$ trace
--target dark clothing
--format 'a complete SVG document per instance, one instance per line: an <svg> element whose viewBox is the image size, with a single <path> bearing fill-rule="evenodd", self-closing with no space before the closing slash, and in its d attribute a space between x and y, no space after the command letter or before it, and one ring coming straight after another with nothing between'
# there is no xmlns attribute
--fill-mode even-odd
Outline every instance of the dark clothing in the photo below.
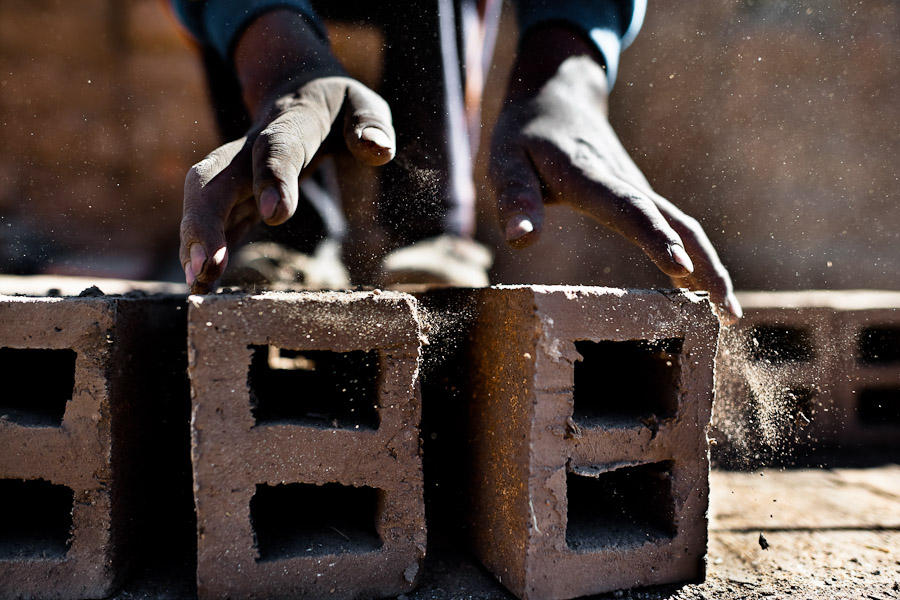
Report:
<svg viewBox="0 0 900 600"><path fill-rule="evenodd" d="M541 23L557 21L569 23L588 34L604 56L611 84L615 81L620 51L631 43L642 25L648 0L517 0L516 5L520 31L525 32L528 28ZM324 35L324 29L311 0L171 0L176 13L184 25L201 44L213 47L224 60L229 61L233 45L239 34L254 18L265 12L279 8L290 8L301 14ZM405 20L411 13L420 12L427 7L424 2L412 5L413 10L404 11L400 20ZM390 4L385 1L376 4Z"/></svg>

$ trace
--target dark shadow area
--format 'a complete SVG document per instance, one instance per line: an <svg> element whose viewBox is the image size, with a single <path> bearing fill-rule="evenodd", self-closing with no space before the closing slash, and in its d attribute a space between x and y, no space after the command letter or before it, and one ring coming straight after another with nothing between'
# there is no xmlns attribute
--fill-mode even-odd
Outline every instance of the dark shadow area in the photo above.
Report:
<svg viewBox="0 0 900 600"><path fill-rule="evenodd" d="M747 349L750 360L755 361L766 361L773 364L778 364L794 362L807 362L813 359L815 355L809 330L787 326L770 324L753 327L747 334Z"/></svg>
<svg viewBox="0 0 900 600"><path fill-rule="evenodd" d="M24 427L59 427L62 423L67 401L72 398L74 385L76 352L70 349L30 349L0 348L0 378L6 383L0 395L0 412L7 420Z"/></svg>
<svg viewBox="0 0 900 600"><path fill-rule="evenodd" d="M343 353L324 351L298 351L269 346L251 346L253 353L248 378L256 425L290 423L322 428L377 429L379 425L377 406L379 375L379 356L377 351L354 351Z"/></svg>
<svg viewBox="0 0 900 600"><path fill-rule="evenodd" d="M258 485L250 504L251 520L258 550L260 562L305 556L317 556L344 553L363 553L378 551L384 545L375 527L380 490L368 487L353 487L336 484L317 485L296 483L276 486Z"/></svg>
<svg viewBox="0 0 900 600"><path fill-rule="evenodd" d="M155 299L153 303L121 303L118 308L122 323L140 324L141 336L121 336L120 341L128 344L126 355L131 359L120 366L127 371L119 381L125 385L119 392L119 410L134 411L133 416L119 415L130 421L126 461L136 466L127 475L125 495L135 513L122 516L134 525L124 533L130 537L127 544L133 549L133 560L122 588L110 598L117 600L154 600L166 598L189 600L197 598L196 574L197 528L194 506L191 458L191 398L185 333L187 329L187 306L183 295ZM139 364L153 364L153 369L132 368Z"/></svg>
<svg viewBox="0 0 900 600"><path fill-rule="evenodd" d="M568 505L566 539L569 549L575 552L592 552L612 548L622 549L673 537L677 531L674 519L674 499L672 495L670 476L671 463L664 462L623 468L597 474L567 473Z"/></svg>
<svg viewBox="0 0 900 600"><path fill-rule="evenodd" d="M870 365L883 365L900 363L900 328L887 326L872 326L861 330L858 341L858 359L860 363Z"/></svg>
<svg viewBox="0 0 900 600"><path fill-rule="evenodd" d="M43 480L0 480L0 491L5 513L0 525L0 559L63 559L69 550L74 494L70 488Z"/></svg>
<svg viewBox="0 0 900 600"><path fill-rule="evenodd" d="M651 341L643 340L619 342L607 341L599 342L581 341L575 342L576 349L583 358L574 364L574 420L580 427L633 427L645 425L647 420L659 420L675 416L679 391L680 362L683 340L674 338Z"/></svg>
<svg viewBox="0 0 900 600"><path fill-rule="evenodd" d="M900 388L866 388L858 392L857 414L861 423L869 426L900 425Z"/></svg>

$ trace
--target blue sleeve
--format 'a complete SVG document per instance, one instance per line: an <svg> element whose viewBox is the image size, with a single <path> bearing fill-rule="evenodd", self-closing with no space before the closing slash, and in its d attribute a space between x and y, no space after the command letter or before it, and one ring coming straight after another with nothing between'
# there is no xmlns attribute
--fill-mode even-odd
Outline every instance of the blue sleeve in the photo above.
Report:
<svg viewBox="0 0 900 600"><path fill-rule="evenodd" d="M312 8L309 0L171 0L174 11L178 18L199 43L212 47L227 64L231 64L231 55L240 33L256 18L266 12L281 8L286 8L294 10L303 16L319 33L323 39L327 39L324 27Z"/></svg>
<svg viewBox="0 0 900 600"><path fill-rule="evenodd" d="M530 28L541 23L552 22L565 22L583 31L589 36L603 56L610 85L614 84L617 75L620 52L633 41L641 27L647 9L647 0L518 0L517 11L520 30L523 34Z"/></svg>

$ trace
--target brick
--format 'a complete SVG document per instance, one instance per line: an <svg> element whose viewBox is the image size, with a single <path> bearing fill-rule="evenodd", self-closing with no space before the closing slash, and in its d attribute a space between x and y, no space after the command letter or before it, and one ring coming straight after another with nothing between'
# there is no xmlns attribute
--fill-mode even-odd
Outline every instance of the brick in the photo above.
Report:
<svg viewBox="0 0 900 600"><path fill-rule="evenodd" d="M789 451L808 438L814 446L896 445L900 437L900 293L869 291L807 291L803 292L753 292L741 294L740 300L745 307L745 316L731 335L734 359L720 354L718 365L718 396L738 420L752 421L753 415L741 414L741 407L752 407L754 399L747 383L757 369L765 389L793 390L804 406L776 406L783 429L789 429L793 421L791 410L802 410L809 420L806 436L786 435L778 441Z"/></svg>
<svg viewBox="0 0 900 600"><path fill-rule="evenodd" d="M420 402L418 376L421 330L413 297L392 293L320 293L191 297L189 315L189 369L193 396L192 451L198 530L197 578L199 598L347 598L389 596L412 590L421 569L426 544L421 460L419 453Z"/></svg>
<svg viewBox="0 0 900 600"><path fill-rule="evenodd" d="M426 310L450 304L468 325L468 371L470 402L470 436L473 503L470 516L475 551L484 564L519 598L564 599L633 587L703 578L707 536L708 472L706 429L710 416L718 325L705 297L688 293L614 290L610 288L518 286L463 292L438 292L425 295Z"/></svg>
<svg viewBox="0 0 900 600"><path fill-rule="evenodd" d="M152 355L160 346L152 328L159 324L177 322L172 314L183 313L183 299L172 297L160 302L144 302L122 298L35 298L0 296L0 368L3 372L4 391L0 399L0 490L8 520L0 530L0 599L34 597L60 599L102 598L108 596L124 577L131 558L136 504L141 477L136 467L139 435L136 425L149 393L160 390L149 381L149 366L153 366L155 382L167 382L166 359Z"/></svg>

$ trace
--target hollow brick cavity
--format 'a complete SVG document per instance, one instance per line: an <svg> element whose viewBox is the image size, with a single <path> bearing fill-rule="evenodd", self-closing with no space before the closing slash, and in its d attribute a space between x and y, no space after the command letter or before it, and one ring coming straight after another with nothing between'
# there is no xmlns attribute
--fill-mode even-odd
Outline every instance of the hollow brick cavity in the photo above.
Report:
<svg viewBox="0 0 900 600"><path fill-rule="evenodd" d="M765 361L772 364L778 364L804 362L811 362L815 357L811 334L806 328L776 324L760 324L750 330L747 337L747 346L749 358L753 361Z"/></svg>
<svg viewBox="0 0 900 600"><path fill-rule="evenodd" d="M379 355L377 351L359 351L341 352L305 350L299 351L271 346L251 346L252 356L248 377L254 419L257 425L281 423L294 424L320 428L377 429L379 425L377 406L379 375Z"/></svg>
<svg viewBox="0 0 900 600"><path fill-rule="evenodd" d="M321 485L295 483L275 486L258 485L250 506L252 524L260 562L307 556L377 552L384 545L376 527L377 509L381 492L375 488L346 486L334 483Z"/></svg>
<svg viewBox="0 0 900 600"><path fill-rule="evenodd" d="M891 387L870 387L860 390L858 394L857 413L860 422L868 426L883 426L890 425L895 427L900 424L900 389Z"/></svg>
<svg viewBox="0 0 900 600"><path fill-rule="evenodd" d="M674 538L676 531L674 499L671 482L671 461L624 467L603 472L590 469L577 469L567 474L567 489L568 511L566 534L567 547L573 552L586 553L612 549L636 548L646 543L656 543Z"/></svg>
<svg viewBox="0 0 900 600"><path fill-rule="evenodd" d="M900 364L900 327L882 325L866 327L861 330L858 339L858 359L860 363L868 365L892 365Z"/></svg>
<svg viewBox="0 0 900 600"><path fill-rule="evenodd" d="M64 558L68 551L70 544L74 495L70 488L39 479L35 480L0 480L0 494L6 511L0 531L0 560L51 560Z"/></svg>
<svg viewBox="0 0 900 600"><path fill-rule="evenodd" d="M580 427L630 427L639 426L649 420L664 419L674 416L678 407L678 386L683 340L678 338L658 340L575 342L576 349L582 358L574 364L574 407L573 418Z"/></svg>
<svg viewBox="0 0 900 600"><path fill-rule="evenodd" d="M0 418L24 427L59 427L62 423L67 402L71 399L74 385L76 352L70 349L25 349L4 347L0 349L0 379L5 383L0 395Z"/></svg>

